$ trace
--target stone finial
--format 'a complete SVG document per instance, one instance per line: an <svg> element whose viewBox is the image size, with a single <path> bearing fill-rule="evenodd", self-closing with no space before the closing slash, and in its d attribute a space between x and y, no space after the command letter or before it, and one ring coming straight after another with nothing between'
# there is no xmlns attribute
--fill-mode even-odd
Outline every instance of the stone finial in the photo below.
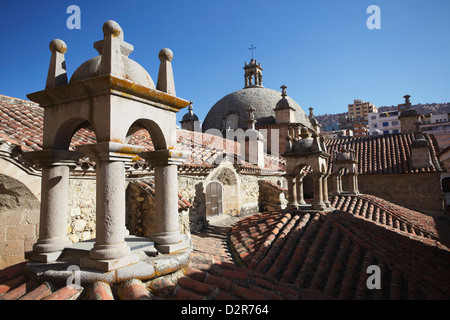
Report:
<svg viewBox="0 0 450 320"><path fill-rule="evenodd" d="M159 58L161 62L160 65L157 84L156 89L167 93L171 95L176 96L175 86L174 81L173 72L171 62L173 58L173 53L169 48L165 48L160 50L159 54Z"/></svg>
<svg viewBox="0 0 450 320"><path fill-rule="evenodd" d="M301 131L300 137L303 139L310 137L310 136L308 128L304 127L303 128L302 126Z"/></svg>
<svg viewBox="0 0 450 320"><path fill-rule="evenodd" d="M45 89L53 88L59 86L64 85L68 83L66 67L65 58L64 54L66 53L67 49L65 42L59 39L55 39L50 42L49 47L51 52L52 52Z"/></svg>
<svg viewBox="0 0 450 320"><path fill-rule="evenodd" d="M313 110L315 109L311 107L307 110L309 110L309 117L312 118L314 117Z"/></svg>
<svg viewBox="0 0 450 320"><path fill-rule="evenodd" d="M285 141L286 139L285 148L284 152L287 153L292 152L292 144L293 146L292 138L289 134L287 137L286 135Z"/></svg>
<svg viewBox="0 0 450 320"><path fill-rule="evenodd" d="M122 56L128 57L128 55L134 50L133 46L123 41L124 35L122 29L118 23L112 20L109 20L104 23L103 27L104 39L95 43L94 46L101 55L101 61L99 75L109 74L121 77L125 77L125 74Z"/></svg>
<svg viewBox="0 0 450 320"><path fill-rule="evenodd" d="M105 22L102 29L105 37L109 35L112 35L116 37L120 37L118 38L123 41L124 40L123 31L119 24L116 22L112 20L109 20Z"/></svg>
<svg viewBox="0 0 450 320"><path fill-rule="evenodd" d="M405 100L405 106L409 107L410 105L411 107L410 97L412 96L408 95L406 95L403 97Z"/></svg>
<svg viewBox="0 0 450 320"><path fill-rule="evenodd" d="M280 88L282 89L282 93L281 94L284 99L287 95L287 91L286 93L287 86L286 85L282 85Z"/></svg>
<svg viewBox="0 0 450 320"><path fill-rule="evenodd" d="M249 106L246 111L247 111L248 115L248 121L247 119L248 129L252 129L255 130L255 122L256 122L254 113L255 109L251 106Z"/></svg>

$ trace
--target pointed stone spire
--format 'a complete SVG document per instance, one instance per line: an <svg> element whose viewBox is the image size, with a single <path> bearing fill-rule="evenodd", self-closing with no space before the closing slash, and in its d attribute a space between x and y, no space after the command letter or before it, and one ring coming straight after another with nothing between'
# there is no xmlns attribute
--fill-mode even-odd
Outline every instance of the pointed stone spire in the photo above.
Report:
<svg viewBox="0 0 450 320"><path fill-rule="evenodd" d="M171 95L176 96L174 80L172 67L171 62L173 58L173 52L167 48L163 48L159 53L159 58L161 62L160 65L158 77L157 85L156 89L167 93Z"/></svg>
<svg viewBox="0 0 450 320"><path fill-rule="evenodd" d="M65 42L59 39L55 39L50 42L49 47L52 53L47 78L46 85L45 89L48 89L67 84L68 83L66 67L65 58L64 54L66 53L67 49Z"/></svg>

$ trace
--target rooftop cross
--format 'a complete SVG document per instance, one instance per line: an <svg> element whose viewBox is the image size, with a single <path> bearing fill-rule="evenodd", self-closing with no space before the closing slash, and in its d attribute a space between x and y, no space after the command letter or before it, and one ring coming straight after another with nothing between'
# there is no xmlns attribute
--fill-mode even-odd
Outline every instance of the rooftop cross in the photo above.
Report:
<svg viewBox="0 0 450 320"><path fill-rule="evenodd" d="M250 48L248 49L252 51L252 61L253 59L254 55L253 57L254 50L257 48L253 46L255 45L252 44Z"/></svg>

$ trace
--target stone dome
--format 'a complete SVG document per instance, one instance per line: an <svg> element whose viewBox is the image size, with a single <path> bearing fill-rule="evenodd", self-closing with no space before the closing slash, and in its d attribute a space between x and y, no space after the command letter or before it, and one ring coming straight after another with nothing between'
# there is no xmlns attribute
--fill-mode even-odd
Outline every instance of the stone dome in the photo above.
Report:
<svg viewBox="0 0 450 320"><path fill-rule="evenodd" d="M122 60L123 67L123 71L119 72L122 74L114 74L123 78L134 82L138 84L152 89L156 89L156 87L148 72L139 64L128 57L128 56L133 50L133 46L123 41L123 30L114 20L107 20L103 26L103 32L105 37L109 35L113 34L119 43L120 49L119 55ZM94 42L94 47L99 53L99 55L83 63L73 74L70 80L70 83L85 80L99 76L102 58L103 44L105 40Z"/></svg>
<svg viewBox="0 0 450 320"><path fill-rule="evenodd" d="M180 122L193 121L199 121L199 119L197 115L195 114L190 114L189 112L187 113L182 117L182 121Z"/></svg>
<svg viewBox="0 0 450 320"><path fill-rule="evenodd" d="M250 106L254 108L254 116L257 126L271 124L275 123L275 108L282 97L280 92L276 90L265 88L260 86L249 87L230 93L217 102L209 111L203 123L203 131L213 128L221 130L225 130L225 125L227 117L233 113L238 115L238 128L247 129L247 123L248 117L247 110ZM302 123L310 128L310 123L308 117L299 105L290 97L286 96L289 106L295 110L295 122Z"/></svg>
<svg viewBox="0 0 450 320"><path fill-rule="evenodd" d="M122 56L123 63L124 67L124 73L123 78L130 80L138 84L152 89L157 89L152 79L146 70L140 65L136 62L128 58L129 57ZM99 55L83 63L73 74L70 80L70 83L84 80L98 76L101 62L101 56Z"/></svg>

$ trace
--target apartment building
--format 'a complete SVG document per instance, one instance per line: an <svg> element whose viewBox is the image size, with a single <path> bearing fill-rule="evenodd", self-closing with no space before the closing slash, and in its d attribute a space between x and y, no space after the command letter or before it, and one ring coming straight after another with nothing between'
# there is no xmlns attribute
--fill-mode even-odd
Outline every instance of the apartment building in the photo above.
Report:
<svg viewBox="0 0 450 320"><path fill-rule="evenodd" d="M399 119L398 120L399 111L389 111L391 112L372 113L374 112L368 114L369 135L380 135L393 133L397 133L401 132L401 127Z"/></svg>
<svg viewBox="0 0 450 320"><path fill-rule="evenodd" d="M358 99L355 99L353 104L349 104L348 107L348 116L352 118L358 119L362 119L367 120L367 117L368 113L376 113L377 109L372 103L363 101Z"/></svg>

